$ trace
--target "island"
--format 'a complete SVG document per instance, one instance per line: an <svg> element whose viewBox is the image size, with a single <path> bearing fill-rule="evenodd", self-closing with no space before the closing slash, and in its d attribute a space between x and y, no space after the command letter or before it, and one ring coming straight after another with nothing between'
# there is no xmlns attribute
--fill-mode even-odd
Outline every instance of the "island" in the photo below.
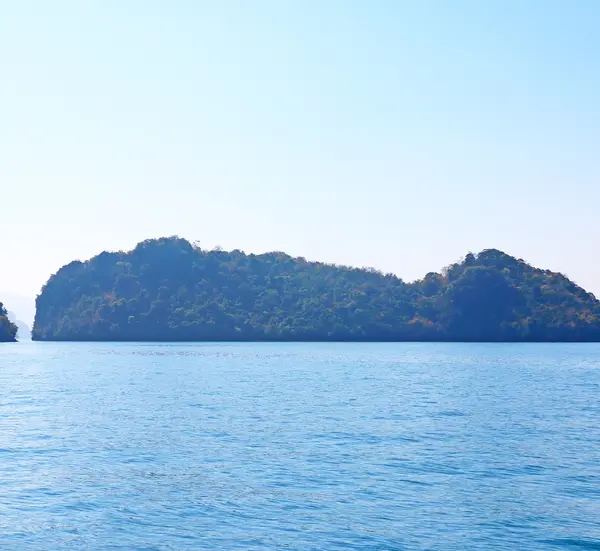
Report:
<svg viewBox="0 0 600 551"><path fill-rule="evenodd" d="M9 319L7 310L0 301L0 342L15 342L18 329L16 325Z"/></svg>
<svg viewBox="0 0 600 551"><path fill-rule="evenodd" d="M600 301L562 274L536 268L495 248L471 255L437 273L429 273L422 279L408 284L394 274L309 261L279 252L248 254L241 251L205 250L177 236L143 241L129 252L104 252L87 261L71 261L50 278L36 299L36 314L31 338L43 341L418 341L567 342L600 341Z"/></svg>

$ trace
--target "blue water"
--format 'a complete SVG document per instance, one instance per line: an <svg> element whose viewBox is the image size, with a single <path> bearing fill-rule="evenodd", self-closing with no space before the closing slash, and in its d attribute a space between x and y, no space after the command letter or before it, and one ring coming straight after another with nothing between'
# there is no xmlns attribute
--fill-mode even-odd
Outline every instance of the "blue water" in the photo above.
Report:
<svg viewBox="0 0 600 551"><path fill-rule="evenodd" d="M186 345L29 343L0 346L0 548L10 550L396 550L600 550L600 345L405 344L201 344Z"/></svg>

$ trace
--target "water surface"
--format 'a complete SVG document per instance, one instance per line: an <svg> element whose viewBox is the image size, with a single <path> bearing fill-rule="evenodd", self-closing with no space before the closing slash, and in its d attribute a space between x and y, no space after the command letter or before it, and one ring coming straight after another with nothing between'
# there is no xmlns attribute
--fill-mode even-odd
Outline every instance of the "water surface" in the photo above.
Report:
<svg viewBox="0 0 600 551"><path fill-rule="evenodd" d="M25 343L0 346L0 548L11 550L349 550L600 550L600 346L587 344L183 344Z"/></svg>

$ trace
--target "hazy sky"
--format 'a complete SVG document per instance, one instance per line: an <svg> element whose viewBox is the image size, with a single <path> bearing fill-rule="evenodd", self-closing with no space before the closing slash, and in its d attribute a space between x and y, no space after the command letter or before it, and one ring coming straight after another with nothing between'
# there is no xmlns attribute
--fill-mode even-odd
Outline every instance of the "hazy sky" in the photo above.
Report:
<svg viewBox="0 0 600 551"><path fill-rule="evenodd" d="M305 0L299 1L151 0L0 0L0 118L1 292L34 297L49 275L74 258L85 259L106 249L128 249L144 238L178 234L207 247L239 248L251 252L280 250L312 259L376 267L411 280L460 258L467 252L495 246L545 268L561 271L600 295L600 218L600 2L593 0L411 0Z"/></svg>

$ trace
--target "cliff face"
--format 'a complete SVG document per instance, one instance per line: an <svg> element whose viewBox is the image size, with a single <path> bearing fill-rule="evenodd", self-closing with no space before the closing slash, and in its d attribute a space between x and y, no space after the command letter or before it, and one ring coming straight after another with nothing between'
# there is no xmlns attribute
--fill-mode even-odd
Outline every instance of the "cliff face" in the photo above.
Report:
<svg viewBox="0 0 600 551"><path fill-rule="evenodd" d="M86 262L72 261L49 279L38 298L33 338L39 340L354 340L555 341L600 341L600 305L596 298L560 274L538 269L497 250L487 250L477 255L468 254L463 261L408 285L392 274L305 261L279 252L251 256L239 251L203 251L184 240L174 237L144 241L130 252L102 253Z"/></svg>

